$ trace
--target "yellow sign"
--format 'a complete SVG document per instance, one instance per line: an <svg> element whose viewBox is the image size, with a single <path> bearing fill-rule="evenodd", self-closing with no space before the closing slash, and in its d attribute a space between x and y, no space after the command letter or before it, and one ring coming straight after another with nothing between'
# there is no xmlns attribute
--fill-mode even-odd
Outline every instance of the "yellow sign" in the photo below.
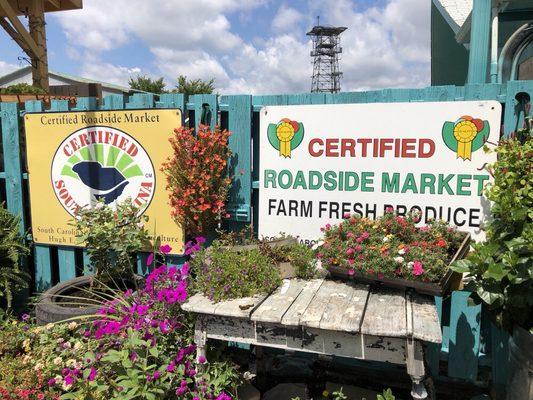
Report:
<svg viewBox="0 0 533 400"><path fill-rule="evenodd" d="M161 243L169 243L173 254L183 253L183 229L171 219L165 175L160 171L162 163L173 153L168 140L172 135L173 130L181 125L181 111L176 109L150 109L146 110L129 110L25 114L25 125L33 238L36 243L69 246L81 246L70 223L81 207L93 206L99 201L111 205L129 198L150 218L146 229Z"/></svg>

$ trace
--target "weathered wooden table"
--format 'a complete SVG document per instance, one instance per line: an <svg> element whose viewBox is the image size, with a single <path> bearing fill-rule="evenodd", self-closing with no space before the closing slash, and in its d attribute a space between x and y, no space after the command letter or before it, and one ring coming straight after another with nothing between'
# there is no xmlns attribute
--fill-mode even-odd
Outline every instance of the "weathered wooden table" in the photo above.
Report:
<svg viewBox="0 0 533 400"><path fill-rule="evenodd" d="M283 285L270 295L238 299L216 303L199 294L194 295L183 305L183 309L197 314L195 340L198 347L198 357L205 356L205 346L208 338L290 350L385 362L405 365L413 383L411 395L415 399L427 399L427 393L422 381L425 375L423 342L442 343L441 329L433 298L408 291L327 280L303 280L293 279L284 281Z"/></svg>

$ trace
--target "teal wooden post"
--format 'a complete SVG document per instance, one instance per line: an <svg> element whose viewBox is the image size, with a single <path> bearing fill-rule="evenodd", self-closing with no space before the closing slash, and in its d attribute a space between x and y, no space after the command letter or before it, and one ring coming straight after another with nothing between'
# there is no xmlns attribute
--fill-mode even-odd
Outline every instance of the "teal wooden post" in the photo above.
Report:
<svg viewBox="0 0 533 400"><path fill-rule="evenodd" d="M469 57L469 65L467 82L470 84L475 83L484 83L487 81L488 61L490 36L491 20L491 0L474 0L473 8L471 18L472 18L471 29Z"/></svg>
<svg viewBox="0 0 533 400"><path fill-rule="evenodd" d="M229 139L229 146L234 154L229 162L230 175L233 176L233 180L229 195L229 201L227 207L228 212L231 216L231 221L230 225L233 230L238 230L251 221L251 194L252 190L251 171L251 136L252 114L252 97L248 95L227 96L228 112L228 130L232 133Z"/></svg>
<svg viewBox="0 0 533 400"><path fill-rule="evenodd" d="M71 247L60 246L58 249L59 278L60 281L63 281L77 277L76 276L76 267L75 252L75 248ZM50 111L69 111L69 106L67 100L51 100L51 106Z"/></svg>
<svg viewBox="0 0 533 400"><path fill-rule="evenodd" d="M50 250L50 246L36 244L34 247L34 260L35 288L37 292L44 292L52 286L52 270ZM42 101L32 100L25 102L25 110L27 113L34 112L43 112L43 106Z"/></svg>
<svg viewBox="0 0 533 400"><path fill-rule="evenodd" d="M97 109L97 99L93 97L81 97L77 99L76 109L75 107L72 111L91 111ZM95 272L90 264L90 260L87 252L84 248L82 251L83 255L83 260L82 258L83 266L83 275L93 275Z"/></svg>
<svg viewBox="0 0 533 400"><path fill-rule="evenodd" d="M19 119L18 106L16 102L2 103L0 110L2 114L1 121L4 161L6 197L7 208L11 213L20 217L19 231L23 236L25 229L22 184L22 170L20 158L19 129Z"/></svg>
<svg viewBox="0 0 533 400"><path fill-rule="evenodd" d="M448 376L450 377L473 381L477 380L478 364L478 357L480 345L481 317L481 306L469 306L467 300L471 292L463 291L453 291L452 297L450 321L449 342Z"/></svg>
<svg viewBox="0 0 533 400"><path fill-rule="evenodd" d="M491 328L491 350L492 372L492 379L495 387L501 391L507 382L507 377L509 361L509 351L508 346L509 338L509 334L491 323L490 330Z"/></svg>
<svg viewBox="0 0 533 400"><path fill-rule="evenodd" d="M4 161L6 200L7 210L20 218L19 227L19 232L23 237L25 233L25 222L22 177L22 169L20 153L19 119L18 104L14 103L1 103L0 111L1 115L2 138ZM14 305L16 309L24 305L29 295L28 288L13 294L15 298ZM27 270L27 258L23 257L20 261L19 268Z"/></svg>
<svg viewBox="0 0 533 400"><path fill-rule="evenodd" d="M532 100L533 96L533 81L509 81L506 85L506 96L504 120L504 133L507 137L523 127L524 119L525 118L523 105L518 102L515 96L519 93L527 93Z"/></svg>

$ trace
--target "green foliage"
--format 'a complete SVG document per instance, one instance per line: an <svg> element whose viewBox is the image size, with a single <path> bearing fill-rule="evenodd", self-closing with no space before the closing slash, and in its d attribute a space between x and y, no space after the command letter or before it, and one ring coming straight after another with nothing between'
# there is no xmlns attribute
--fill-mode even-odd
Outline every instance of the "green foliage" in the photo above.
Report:
<svg viewBox="0 0 533 400"><path fill-rule="evenodd" d="M46 94L46 91L44 89L30 85L26 83L21 83L17 84L11 85L5 88L0 88L0 94Z"/></svg>
<svg viewBox="0 0 533 400"><path fill-rule="evenodd" d="M73 221L80 243L85 243L92 267L95 269L95 276L99 282L108 282L112 280L123 279L129 281L133 280L136 262L135 253L141 250L145 247L149 237L148 233L144 227L144 223L148 220L148 216L139 216L139 209L132 204L131 199L117 205L116 210L100 202L95 208L83 209L79 211L78 218Z"/></svg>
<svg viewBox="0 0 533 400"><path fill-rule="evenodd" d="M192 272L196 276L193 285L194 290L203 293L215 302L233 298L246 297L262 293L269 293L281 284L281 279L279 271L276 267L271 258L263 254L258 248L246 249L238 251L230 249L219 241L215 241L211 247L198 253L191 262Z"/></svg>
<svg viewBox="0 0 533 400"><path fill-rule="evenodd" d="M259 248L262 253L270 257L274 263L290 263L295 269L296 274L299 278L306 279L311 279L317 276L317 260L314 250L294 239L293 243L275 246L267 241L259 241ZM281 240L288 239L286 238L282 238Z"/></svg>
<svg viewBox="0 0 533 400"><path fill-rule="evenodd" d="M390 388L388 389L383 391L383 393L377 395L377 400L395 400L395 396L392 394L392 390Z"/></svg>
<svg viewBox="0 0 533 400"><path fill-rule="evenodd" d="M213 78L209 80L195 79L187 79L186 76L180 75L175 89L173 91L177 93L184 93L186 100L190 95L199 94L210 94L214 91L214 87L215 79Z"/></svg>
<svg viewBox="0 0 533 400"><path fill-rule="evenodd" d="M12 308L13 293L19 290L28 287L29 275L21 269L20 263L21 257L29 253L29 250L20 234L19 230L20 218L9 213L4 207L3 202L0 206L0 297L5 297L8 310Z"/></svg>
<svg viewBox="0 0 533 400"><path fill-rule="evenodd" d="M486 242L474 246L474 250L466 260L459 261L452 267L455 271L469 274L471 278L466 288L472 291L471 299L477 304L484 303L496 318L498 324L511 331L515 323L527 329L533 329L533 228L532 224L533 210L533 192L531 188L533 180L533 170L531 160L533 153L533 141L529 135L524 135L522 131L518 137L523 140L511 139L502 141L496 149L499 160L488 168L494 178L494 183L488 186L486 192L488 199L492 202L491 209L493 221L488 225Z"/></svg>
<svg viewBox="0 0 533 400"><path fill-rule="evenodd" d="M158 79L153 79L148 76L144 75L139 75L135 78L130 78L128 83L131 89L139 90L151 93L159 94L168 92L165 89L166 84L165 84L163 76Z"/></svg>

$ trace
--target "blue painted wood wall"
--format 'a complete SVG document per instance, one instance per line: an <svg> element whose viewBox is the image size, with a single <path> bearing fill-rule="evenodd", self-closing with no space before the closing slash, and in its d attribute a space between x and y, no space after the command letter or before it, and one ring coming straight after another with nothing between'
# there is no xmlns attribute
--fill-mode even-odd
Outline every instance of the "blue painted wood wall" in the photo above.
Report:
<svg viewBox="0 0 533 400"><path fill-rule="evenodd" d="M228 202L231 229L238 229L251 222L257 228L257 217L259 149L259 110L266 105L367 103L382 103L433 101L495 100L503 104L502 133L507 136L523 125L524 109L517 99L522 92L533 97L533 81L513 81L506 84L480 84L463 86L441 86L418 89L388 89L364 92L329 94L310 94L253 96L249 95L226 96L206 95L194 95L186 102L182 94L165 94L158 96L150 94L136 94L128 98L117 96L106 97L99 106L94 98L79 98L75 110L158 108L179 108L183 110L184 125L196 126L201 122L212 125L219 124L233 132L229 143L235 157L229 161L234 182ZM427 350L431 370L435 376L472 381L491 379L496 385L505 383L505 363L507 356L507 336L489 323L487 317L481 307L467 307L468 292L457 291L447 299L436 298L444 339L442 346L429 346ZM21 232L29 228L26 170L24 163L22 119L25 112L66 111L70 108L66 101L53 101L50 108L46 110L40 101L29 101L22 105L15 103L0 103L0 113L3 163L0 163L0 200L5 200L9 210L22 217ZM91 272L87 264L87 256L82 250L69 247L35 245L29 267L34 277L33 291L40 292L60 281ZM146 273L146 254L138 254L138 272Z"/></svg>

